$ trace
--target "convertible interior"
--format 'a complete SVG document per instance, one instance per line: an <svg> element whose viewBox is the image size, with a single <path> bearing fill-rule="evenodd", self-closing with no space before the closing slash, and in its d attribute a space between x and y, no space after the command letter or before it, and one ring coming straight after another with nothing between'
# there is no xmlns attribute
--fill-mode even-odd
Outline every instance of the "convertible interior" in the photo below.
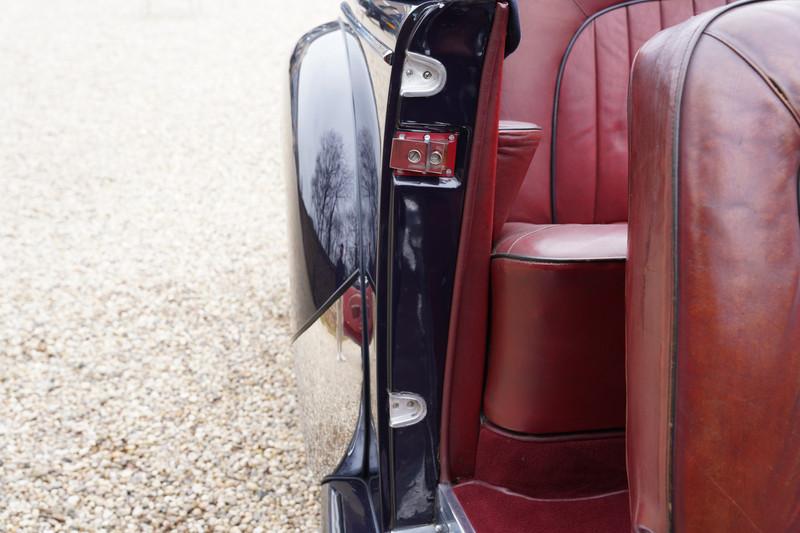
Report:
<svg viewBox="0 0 800 533"><path fill-rule="evenodd" d="M522 36L519 48L502 63L502 80L495 103L500 121L493 195L467 194L464 224L456 279L443 403L442 474L476 531L589 532L627 532L638 523L630 515L647 512L649 479L664 473L650 472L639 461L649 453L663 453L663 447L645 432L666 403L649 361L628 363L626 384L626 319L628 351L672 337L646 320L655 299L643 266L641 282L629 279L626 316L626 270L629 266L628 223L634 208L640 225L639 265L653 264L656 244L671 262L669 244L661 244L652 232L668 232L670 220L669 188L654 177L657 156L672 148L654 137L653 128L668 129L668 83L643 67L638 89L629 85L636 52L657 33L729 2L723 0L525 0L519 2ZM699 161L715 151L714 136L724 136L723 126L748 128L759 120L742 118L750 108L766 112L765 104L750 101L719 119L719 109L698 97L697 129L710 128L701 150L686 148L698 161L697 188L711 187L725 203L726 179L714 176L730 169L737 156L718 147L713 164ZM721 230L699 206L680 237L697 245L698 261L710 268L740 256L739 252L712 257L716 247L734 242L757 253L764 251L760 239L775 243L764 217ZM769 290L734 275L716 278L717 309L699 305L685 311L713 329L723 323L719 310L736 315L735 304L752 291L761 302ZM731 344L715 347L706 337L704 349L727 353L739 370L761 380L759 387L788 386L798 377L796 361L789 365L786 383L749 364ZM734 484L746 478L755 492L761 481L737 469L747 454L726 447L724 435L694 450L687 463L716 453L731 460ZM716 30L714 42L699 44L707 55L735 70L733 53L724 53L723 35L735 22ZM758 496L738 510L713 497L720 509L714 531L728 531L726 518L741 511L740 524L747 524ZM709 396L704 402L692 396L680 409L697 399L704 425L731 411L707 405L733 399ZM784 331L796 331L794 289L769 296L786 302ZM740 73L743 93L760 95L767 85L751 73ZM703 377L708 394L732 387L746 395L748 386L733 378L719 384ZM754 416L776 407L791 422L793 392L780 407L773 402L747 412ZM629 117L629 90L634 102L667 118ZM787 205L773 207L797 218L796 191L784 189ZM795 254L797 220L781 246ZM797 150L781 159L796 177ZM712 481L723 488L726 475L711 468ZM685 295L688 303L713 296L699 292ZM704 269L675 266L687 278ZM784 343L770 352L776 359L789 348ZM783 135L798 138L792 121ZM760 319L736 330L766 326ZM678 30L660 39L687 37ZM631 499L628 482L641 492ZM631 302L632 289L645 295ZM753 523L771 523L769 518L753 518ZM767 266L750 264L752 274ZM693 146L689 132L681 142ZM720 237L718 242L703 240L708 235ZM698 346L686 339L689 353ZM688 369L687 379L700 379ZM719 492L706 482L708 493ZM714 365L699 370L714 373ZM778 123L763 116L762 123Z"/></svg>

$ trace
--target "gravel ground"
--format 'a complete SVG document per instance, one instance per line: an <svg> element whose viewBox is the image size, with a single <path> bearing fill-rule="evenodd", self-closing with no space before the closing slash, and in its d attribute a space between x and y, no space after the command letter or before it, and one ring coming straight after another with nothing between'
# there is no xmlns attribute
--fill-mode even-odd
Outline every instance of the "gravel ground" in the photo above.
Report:
<svg viewBox="0 0 800 533"><path fill-rule="evenodd" d="M101 530L316 531L318 492L306 468L289 349L285 214L280 121L286 59L296 36L321 21L316 7L335 17L336 1L159 0L141 0L3 1L0 33L0 531Z"/></svg>

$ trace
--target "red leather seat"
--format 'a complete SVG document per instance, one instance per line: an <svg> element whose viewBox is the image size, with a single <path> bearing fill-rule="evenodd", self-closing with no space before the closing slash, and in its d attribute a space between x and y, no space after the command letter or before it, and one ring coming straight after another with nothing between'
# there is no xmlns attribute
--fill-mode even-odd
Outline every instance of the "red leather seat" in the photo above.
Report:
<svg viewBox="0 0 800 533"><path fill-rule="evenodd" d="M505 258L547 263L562 263L586 261L624 261L627 253L627 224L553 224L541 225L513 222L505 223L497 241L492 255L496 258Z"/></svg>
<svg viewBox="0 0 800 533"><path fill-rule="evenodd" d="M800 532L800 232L798 220L798 180L800 165L800 72L796 64L800 42L800 1L776 0L733 4L726 11L708 14L661 35L646 45L637 59L631 83L632 128L630 246L628 281L628 462L633 530L638 531L711 532Z"/></svg>
<svg viewBox="0 0 800 533"><path fill-rule="evenodd" d="M619 330L619 317L624 317L624 290L627 224L591 225L564 224L541 225L507 223L495 248L492 269L491 362L487 379L484 412L491 421L507 429L527 433L566 433L598 428L619 428L624 426L625 398L624 373L624 337Z"/></svg>
<svg viewBox="0 0 800 533"><path fill-rule="evenodd" d="M659 30L679 23L703 11L725 5L727 0L527 0L519 2L523 37L519 49L506 61L501 102L501 118L541 124L545 134L511 206L504 206L508 222L496 234L492 266L492 314L484 408L487 418L498 426L524 433L543 434L623 428L625 422L624 339L625 330L624 275L626 248L628 161L627 92L631 61L640 47Z"/></svg>

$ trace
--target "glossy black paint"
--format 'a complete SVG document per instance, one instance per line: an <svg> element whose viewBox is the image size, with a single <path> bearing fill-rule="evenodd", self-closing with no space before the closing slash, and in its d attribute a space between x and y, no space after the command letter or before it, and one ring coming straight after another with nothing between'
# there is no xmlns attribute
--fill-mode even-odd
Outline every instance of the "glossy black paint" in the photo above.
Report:
<svg viewBox="0 0 800 533"><path fill-rule="evenodd" d="M376 514L373 508L373 501L369 484L360 478L342 478L332 481L328 481L323 484L322 497L322 529L323 533L336 532L351 532L355 533L379 531L379 527L375 518Z"/></svg>
<svg viewBox="0 0 800 533"><path fill-rule="evenodd" d="M336 291L355 273L361 270L363 260L374 268L374 249L377 208L380 138L377 115L368 72L358 40L337 22L318 27L300 40L290 62L290 95L293 162L288 171L294 298L294 329L296 334L312 323ZM367 257L361 258L361 250L367 250Z"/></svg>
<svg viewBox="0 0 800 533"><path fill-rule="evenodd" d="M293 326L296 338L344 293L360 292L363 305L374 299L366 294L372 291L375 263L381 136L369 72L359 40L347 26L337 21L315 28L299 41L290 62L290 112L291 152L287 169L293 286ZM344 513L340 518L350 531L375 531L377 520L369 500L370 487L377 487L377 441L370 411L370 379L363 379L360 414L351 441L337 468L322 480L329 487L339 486L335 498ZM344 323L349 335L358 334L365 377L370 375L370 338L375 330L367 312L358 317L347 317ZM331 509L323 507L324 517Z"/></svg>
<svg viewBox="0 0 800 533"><path fill-rule="evenodd" d="M391 240L392 282L389 299L388 342L390 346L390 390L415 392L425 398L429 412L424 421L414 425L389 431L393 453L392 485L395 526L400 527L433 521L434 498L439 476L438 454L441 390L443 378L453 280L453 264L446 260L457 255L463 187L456 179L445 183L432 183L396 178L394 182L392 215L395 233Z"/></svg>
<svg viewBox="0 0 800 533"><path fill-rule="evenodd" d="M415 426L393 430L384 421L379 426L379 436L384 530L433 523L436 491L439 475L438 458L442 386L454 276L463 207L465 181L475 119L479 82L495 7L495 1L456 1L443 4L433 3L420 6L406 21L397 38L390 96L400 93L398 83L406 50L431 55L443 63L448 73L448 82L440 94L425 98L390 98L388 107L383 162L389 161L389 141L396 130L412 128L452 131L460 133L455 178L410 180L395 176L386 164L383 168L378 263L378 390L406 391L420 394L427 402L428 416ZM388 416L387 397L379 396L379 419L385 421Z"/></svg>
<svg viewBox="0 0 800 533"><path fill-rule="evenodd" d="M324 479L323 521L327 529L334 519L342 531L383 531L433 522L439 470L438 459L442 385L455 266L480 75L494 12L495 0L449 0L442 2L387 0L349 0L350 8L380 41L395 49L392 68L343 20L315 28L299 41L290 65L291 164L288 170L289 208L292 247L295 333L300 335L344 290L361 290L363 302L371 302L366 293L374 287L377 322L370 328L370 310L362 314L362 355L365 374L361 415L350 446L336 470ZM398 128L459 132L456 173L449 179L410 179L394 175L387 166L389 142ZM406 50L433 55L447 67L449 81L441 94L426 98L399 98L399 84ZM390 429L387 396L389 390L414 392L425 397L429 413L423 422L406 428ZM370 356L377 359L377 391L370 390ZM377 335L377 354L369 354L370 331ZM370 413L371 396L377 397L377 413ZM387 111L385 117L376 115L376 108Z"/></svg>

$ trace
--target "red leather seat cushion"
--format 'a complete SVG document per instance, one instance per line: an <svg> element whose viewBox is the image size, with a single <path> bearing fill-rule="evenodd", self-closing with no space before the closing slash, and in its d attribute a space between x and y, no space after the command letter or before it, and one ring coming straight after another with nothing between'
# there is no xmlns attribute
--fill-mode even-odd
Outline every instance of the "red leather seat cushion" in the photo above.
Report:
<svg viewBox="0 0 800 533"><path fill-rule="evenodd" d="M545 262L618 260L625 260L627 253L627 223L609 224L573 224L539 225L512 222L505 225L495 245L494 256L518 257L523 259L540 258Z"/></svg>
<svg viewBox="0 0 800 533"><path fill-rule="evenodd" d="M531 434L571 433L624 427L625 417L624 327L625 321L624 286L627 224L593 225L538 225L512 223L505 226L495 249L492 262L492 321L487 381L483 410L490 421L509 430Z"/></svg>

